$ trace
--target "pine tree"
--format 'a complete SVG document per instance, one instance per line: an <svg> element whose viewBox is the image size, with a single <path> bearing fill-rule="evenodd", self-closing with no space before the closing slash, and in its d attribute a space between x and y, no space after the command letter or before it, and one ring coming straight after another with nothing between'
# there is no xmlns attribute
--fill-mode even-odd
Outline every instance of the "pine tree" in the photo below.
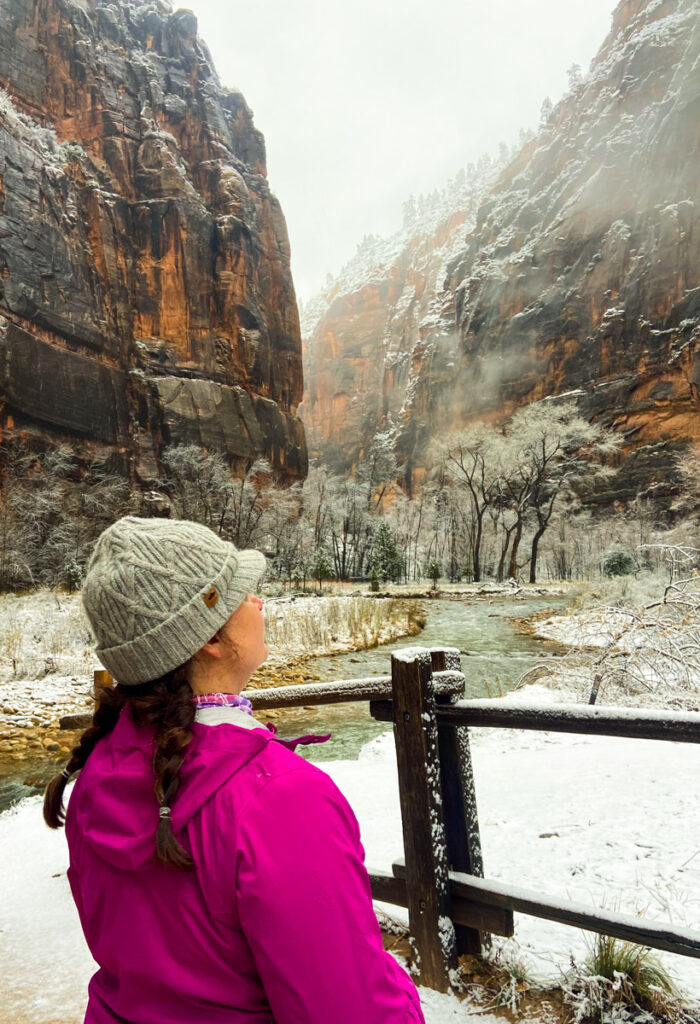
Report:
<svg viewBox="0 0 700 1024"><path fill-rule="evenodd" d="M371 564L372 569L376 571L385 583L389 579L395 580L399 578L403 570L403 561L397 547L396 542L387 521L383 519L380 523L375 535Z"/></svg>
<svg viewBox="0 0 700 1024"><path fill-rule="evenodd" d="M318 581L319 585L319 590L322 590L322 580L331 578L332 572L332 566L325 552L321 551L317 551L309 568L310 575Z"/></svg>
<svg viewBox="0 0 700 1024"><path fill-rule="evenodd" d="M573 63L567 70L568 82L569 90L574 90L582 83L583 79L581 66L577 63Z"/></svg>

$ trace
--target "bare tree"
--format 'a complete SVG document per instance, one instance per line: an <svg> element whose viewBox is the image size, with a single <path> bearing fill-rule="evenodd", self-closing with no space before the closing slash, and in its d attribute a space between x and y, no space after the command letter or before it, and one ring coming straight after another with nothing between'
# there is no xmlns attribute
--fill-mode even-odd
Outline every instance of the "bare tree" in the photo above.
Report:
<svg viewBox="0 0 700 1024"><path fill-rule="evenodd" d="M676 467L682 492L674 504L674 509L695 519L700 518L700 448L690 447L676 458Z"/></svg>
<svg viewBox="0 0 700 1024"><path fill-rule="evenodd" d="M449 435L436 449L440 456L443 468L448 477L461 487L470 501L475 525L472 556L474 582L481 581L481 552L484 524L484 516L496 497L495 480L499 460L498 453L502 439L493 429L479 422L467 430Z"/></svg>
<svg viewBox="0 0 700 1024"><path fill-rule="evenodd" d="M228 508L233 499L231 488L231 473L223 455L218 451L208 452L197 445L176 445L164 449L162 456L162 461L167 471L166 487L170 490L174 507L179 518L199 522L223 536Z"/></svg>
<svg viewBox="0 0 700 1024"><path fill-rule="evenodd" d="M210 452L193 445L180 445L167 448L161 458L168 471L167 485L171 491L173 504L179 517L200 522L241 548L251 547L264 538L266 523L266 515L272 504L272 473L269 463L263 459L256 460L241 477L235 476L222 453L215 451Z"/></svg>
<svg viewBox="0 0 700 1024"><path fill-rule="evenodd" d="M330 519L330 533L335 574L340 579L362 575L371 549L374 530L370 509L371 501L371 488L369 482L358 482L352 479L334 478L331 483L331 500L329 505Z"/></svg>
<svg viewBox="0 0 700 1024"><path fill-rule="evenodd" d="M610 470L604 461L619 450L622 438L599 425L590 423L578 414L575 403L544 400L524 407L516 412L508 424L508 435L516 441L519 449L518 460L528 484L527 505L535 521L535 529L531 542L529 582L536 582L539 543L550 523L556 509L566 503L573 506L582 493L593 488Z"/></svg>

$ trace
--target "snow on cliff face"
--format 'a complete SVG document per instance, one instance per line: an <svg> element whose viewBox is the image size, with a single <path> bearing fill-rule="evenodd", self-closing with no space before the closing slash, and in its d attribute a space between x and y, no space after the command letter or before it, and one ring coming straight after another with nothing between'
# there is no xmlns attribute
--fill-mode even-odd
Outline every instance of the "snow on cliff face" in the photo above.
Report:
<svg viewBox="0 0 700 1024"><path fill-rule="evenodd" d="M369 234L358 244L356 252L335 277L330 276L325 287L303 306L301 317L302 336L310 339L319 321L337 298L356 291L371 283L379 284L406 250L416 250L416 257L411 261L413 269L421 269L437 248L452 256L462 248L465 224L469 225L469 213L473 226L476 209L496 178L499 165L484 157L479 169L472 167L469 174L461 170L444 188L416 201L412 196L404 205L404 222L401 230L387 238ZM437 287L442 286L437 273Z"/></svg>
<svg viewBox="0 0 700 1024"><path fill-rule="evenodd" d="M308 339L304 412L314 447L352 466L375 426L394 422L397 451L409 480L413 466L423 466L425 445L435 434L486 414L506 416L519 406L549 394L577 391L582 412L621 429L636 452L618 477L615 496L626 499L654 484L667 488L673 445L700 437L698 410L700 313L700 181L696 171L700 154L700 0L623 0L615 10L612 27L590 69L550 111L539 131L488 184L488 193L424 236L374 242L361 251L307 312L306 329L321 315Z"/></svg>
<svg viewBox="0 0 700 1024"><path fill-rule="evenodd" d="M418 372L427 357L423 344L426 334L441 326L448 334L454 321L453 297L444 287L450 265L463 248L465 235L474 228L478 209L495 182L502 165L485 157L467 172L460 172L443 190L404 204L404 228L389 238L368 235L336 278L330 279L325 289L304 307L301 318L302 334L306 340L305 395L300 411L312 449L319 450L338 468L348 468L356 461L358 449L373 440L380 431L387 431L396 438L398 425L408 416L415 398Z"/></svg>
<svg viewBox="0 0 700 1024"><path fill-rule="evenodd" d="M157 0L76 3L71 0L0 0L0 430L4 439L17 437L41 450L59 440L86 458L109 459L118 472L147 487L162 476L160 457L164 443L186 443L221 450L240 468L262 454L290 481L306 474L305 438L295 411L302 394L301 342L284 215L267 182L264 140L241 93L221 86L193 14Z"/></svg>

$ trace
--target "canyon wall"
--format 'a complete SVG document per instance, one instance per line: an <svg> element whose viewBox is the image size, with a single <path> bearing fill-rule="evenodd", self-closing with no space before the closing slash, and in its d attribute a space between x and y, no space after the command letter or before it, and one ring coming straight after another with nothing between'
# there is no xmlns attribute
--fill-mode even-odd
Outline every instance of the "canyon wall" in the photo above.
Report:
<svg viewBox="0 0 700 1024"><path fill-rule="evenodd" d="M373 432L391 432L408 489L423 478L427 443L435 436L480 418L500 422L522 404L548 396L571 395L583 413L624 434L626 458L608 498L625 501L641 493L664 499L673 491L673 455L690 442L700 444L700 4L697 0L625 0L616 7L611 30L589 70L556 106L538 132L500 172L472 218L466 210L464 229L446 265L440 256L440 231L411 239L391 261L374 264L368 279L326 294L307 340L308 376L303 412L314 448L352 466L371 442ZM352 430L338 430L344 407L354 405L362 412L351 421ZM436 267L432 284L420 276L414 255L422 250L421 262Z"/></svg>
<svg viewBox="0 0 700 1024"><path fill-rule="evenodd" d="M0 0L0 428L3 437L19 437L39 446L67 442L87 459L98 459L142 486L152 486L161 476L160 454L165 444L186 443L222 450L239 470L260 455L268 458L281 481L304 477L307 467L305 433L296 411L302 396L301 340L284 216L267 183L264 140L241 93L222 87L192 13L152 0Z"/></svg>

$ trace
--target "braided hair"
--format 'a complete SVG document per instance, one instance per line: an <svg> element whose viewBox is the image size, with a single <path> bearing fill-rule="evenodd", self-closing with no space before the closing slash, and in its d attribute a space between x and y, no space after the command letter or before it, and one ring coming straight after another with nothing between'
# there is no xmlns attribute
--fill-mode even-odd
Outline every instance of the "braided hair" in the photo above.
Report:
<svg viewBox="0 0 700 1024"><path fill-rule="evenodd" d="M184 665L152 681L139 685L116 685L101 691L91 725L82 735L64 769L46 787L44 802L44 818L49 827L56 829L63 825L65 818L63 795L69 777L84 767L90 754L98 742L113 730L123 709L128 708L137 724L153 726L155 730L155 748L153 758L154 790L159 806L159 819L155 836L155 854L160 862L182 870L195 870L192 858L174 837L170 818L170 810L179 788L179 772L191 737L196 708Z"/></svg>

